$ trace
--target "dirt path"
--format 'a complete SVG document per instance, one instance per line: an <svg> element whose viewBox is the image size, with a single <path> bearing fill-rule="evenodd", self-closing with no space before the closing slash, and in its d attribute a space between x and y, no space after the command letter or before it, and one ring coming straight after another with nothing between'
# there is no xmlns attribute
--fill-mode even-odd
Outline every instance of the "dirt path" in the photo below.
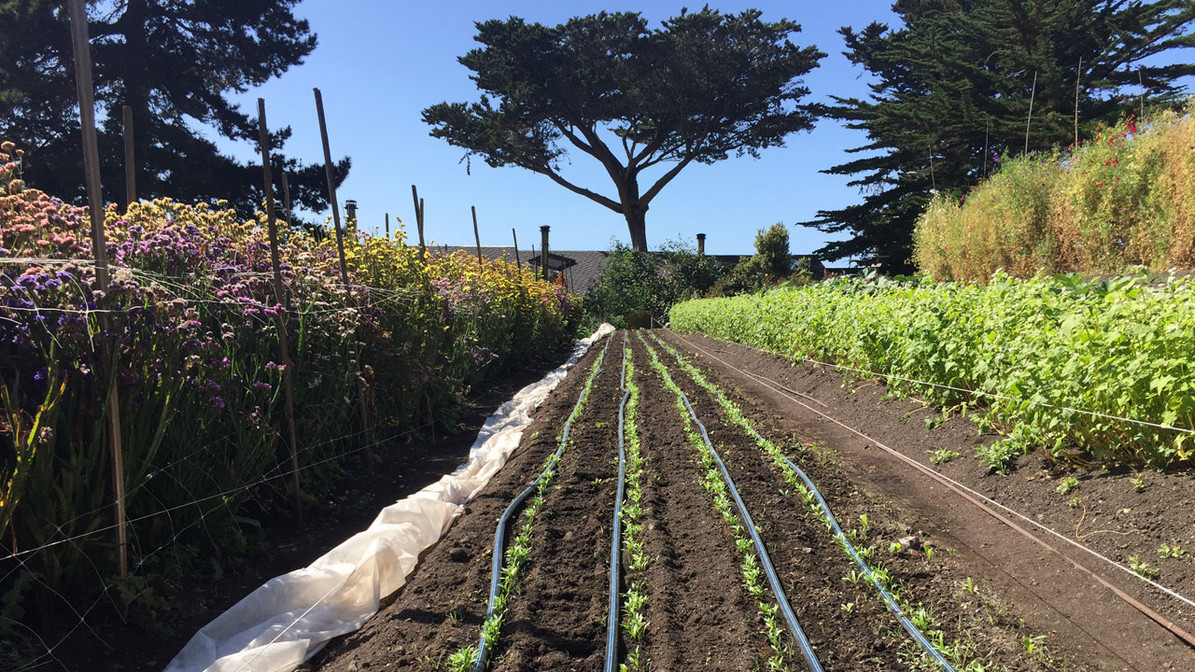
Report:
<svg viewBox="0 0 1195 672"><path fill-rule="evenodd" d="M971 423L956 418L932 429L923 419L933 416L914 401L880 401L884 389L868 381L854 389L843 386L841 377L823 369L792 365L744 347L699 337L668 334L665 338L709 367L752 416L768 421L779 435L791 435L838 453L834 461L870 495L893 502L909 525L925 532L942 546L953 549L960 569L979 580L982 588L1000 596L1031 630L1046 634L1044 644L1053 653L1072 662L1072 669L1105 670L1193 670L1195 659L1190 647L1073 567L1066 557L1073 557L1190 630L1191 612L1142 588L1142 584L1063 546L1062 555L1050 552L876 446L876 440L928 466L928 450L956 450L963 457L943 466L942 471L1039 519L1055 522L1055 529L1067 530L1062 520L1084 514L1070 511L1049 472L1024 468L1007 477L986 476L971 456L973 446L981 441ZM1079 473L1083 484L1079 492L1099 517L1104 539L1087 539L1120 558L1132 547L1155 567L1162 563L1155 551L1161 543L1191 540L1190 507L1158 507L1152 535L1143 534L1144 522L1131 515L1136 507L1152 508L1123 480L1117 484L1099 474ZM1189 565L1174 562L1163 575L1189 595ZM1181 475L1170 481L1158 480L1145 487L1187 493L1190 479ZM815 413L812 408L862 431L873 440L865 439ZM768 386L734 368L765 376L776 382ZM1163 512L1175 519L1170 527L1156 519ZM1039 537L1061 547L1057 541L1039 533ZM1108 509L1119 512L1121 520L1107 514ZM1131 544L1124 537L1144 537ZM779 392L776 383L793 391Z"/></svg>

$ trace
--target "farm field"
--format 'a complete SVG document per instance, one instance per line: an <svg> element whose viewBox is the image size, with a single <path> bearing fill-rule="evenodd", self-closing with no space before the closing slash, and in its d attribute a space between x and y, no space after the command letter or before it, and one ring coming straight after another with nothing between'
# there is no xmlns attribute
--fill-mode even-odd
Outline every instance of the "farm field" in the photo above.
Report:
<svg viewBox="0 0 1195 672"><path fill-rule="evenodd" d="M636 434L640 460L629 459L626 503L621 560L618 662L632 669L811 669L776 607L774 595L750 567L761 564L729 499L718 503L717 468L703 453L693 415L701 421L760 534L783 591L821 667L828 670L941 669L925 657L857 566L763 444L776 448L816 484L853 547L882 572L910 622L940 647L957 670L1132 670L1193 669L1192 649L1066 560L1070 556L1150 607L1181 632L1195 626L1191 609L1046 536L1062 555L1034 542L875 447L877 440L1063 532L1122 562L1132 553L1160 570L1159 581L1185 595L1192 591L1191 556L1159 558L1158 545L1192 546L1190 507L1174 511L1165 502L1191 500L1191 479L1147 474L1140 492L1118 474L1078 474L1085 508L1076 512L1057 491L1056 474L1026 466L1008 476L984 476L971 446L984 441L967 420L925 423L931 413L912 400L882 401L876 384L845 389L836 373L800 368L741 346L669 332L617 332L604 350L599 342L544 406L511 460L424 558L407 583L361 631L333 642L302 670L470 669L486 612L495 524L512 499L531 484L559 445L559 433L572 413L571 432L531 522L519 513L507 543L524 548L487 661L493 670L598 670L605 661L610 550L617 485L623 344L636 397L622 430ZM793 402L794 398L871 436L863 440ZM930 447L967 455L937 467L928 460ZM710 388L698 383L670 349L693 363ZM690 401L693 417L681 412L676 389ZM711 388L720 389L732 406L721 404Z"/></svg>

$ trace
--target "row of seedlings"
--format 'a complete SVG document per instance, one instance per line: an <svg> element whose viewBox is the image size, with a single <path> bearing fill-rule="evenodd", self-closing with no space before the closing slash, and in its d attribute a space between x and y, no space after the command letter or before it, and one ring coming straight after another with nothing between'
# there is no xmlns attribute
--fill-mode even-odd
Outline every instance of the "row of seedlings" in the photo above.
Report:
<svg viewBox="0 0 1195 672"><path fill-rule="evenodd" d="M652 561L646 550L643 536L644 482L647 460L644 454L638 425L641 391L635 381L635 369L624 337L624 365L622 387L624 391L624 405L620 410L620 459L625 460L625 472L620 468L620 479L625 479L625 498L621 497L621 509L614 514L621 525L621 551L628 560L627 588L621 595L621 629L626 641L625 662L619 666L621 672L639 672L650 669L651 664L641 651L649 623L646 616L647 592L641 577ZM616 656L608 656L607 670L611 669ZM617 639L617 629L611 628L611 639ZM611 611L610 619L616 620L616 609ZM616 556L612 562L617 565L618 561Z"/></svg>
<svg viewBox="0 0 1195 672"><path fill-rule="evenodd" d="M449 657L449 668L454 672L481 672L488 668L491 653L496 649L509 598L514 591L522 569L529 555L535 520L542 509L545 495L555 477L556 467L569 444L569 429L582 413L595 379L599 375L612 338L608 338L600 354L591 366L584 386L572 411L561 429L557 450L545 460L543 469L534 482L511 502L499 520L496 530L490 591L486 618L482 625L479 645L459 648ZM529 496L531 500L522 511L523 523L509 547L505 547L507 524Z"/></svg>
<svg viewBox="0 0 1195 672"><path fill-rule="evenodd" d="M946 633L936 625L931 613L919 605L913 607L907 600L904 588L875 557L875 547L856 548L849 539L865 538L868 524L866 516L861 517L862 531L851 530L845 534L824 498L808 475L786 456L778 446L761 435L739 407L714 383L709 380L674 348L653 334L655 341L664 349L674 356L678 364L696 384L703 388L714 398L730 421L742 428L771 459L770 464L802 499L809 514L821 524L860 569L844 579L851 581L862 580L875 588L879 596L911 638L905 642L908 653L919 658L921 662L949 672L954 672L956 666L964 670L977 669L979 661L969 659L975 648L967 642L947 639ZM805 453L811 449L806 446L798 446Z"/></svg>
<svg viewBox="0 0 1195 672"><path fill-rule="evenodd" d="M769 670L788 670L792 652L791 642L785 635L785 624L801 648L809 667L816 672L820 672L821 668L785 597L752 522L732 486L727 483L729 476L722 467L720 460L704 435L704 429L696 419L683 392L673 379L654 348L638 335L652 362L652 367L660 377L665 388L675 395L675 402L690 444L697 451L704 470L702 484L711 498L715 509L729 527L737 550L742 560L740 568L745 588L754 599L764 624L764 634L773 653L767 664ZM775 599L768 599L766 583L771 583ZM735 500L739 505L739 514L735 513Z"/></svg>

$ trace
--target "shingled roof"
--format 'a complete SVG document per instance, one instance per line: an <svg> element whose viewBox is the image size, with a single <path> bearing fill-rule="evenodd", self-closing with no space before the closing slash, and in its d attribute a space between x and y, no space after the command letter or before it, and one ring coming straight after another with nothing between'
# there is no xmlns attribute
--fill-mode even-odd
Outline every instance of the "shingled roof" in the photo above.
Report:
<svg viewBox="0 0 1195 672"><path fill-rule="evenodd" d="M551 269L560 268L567 286L574 292L583 294L595 284L602 270L609 252L601 251L582 251L549 249L549 253L553 258L553 263L548 264ZM513 247L507 246L500 247L482 246L480 251L484 257L494 259L504 259L511 263L515 263L515 252ZM540 257L538 253L533 254L530 250L519 250L519 262L538 270ZM462 250L475 255L478 247L452 246L439 246L433 249L439 251L452 252Z"/></svg>

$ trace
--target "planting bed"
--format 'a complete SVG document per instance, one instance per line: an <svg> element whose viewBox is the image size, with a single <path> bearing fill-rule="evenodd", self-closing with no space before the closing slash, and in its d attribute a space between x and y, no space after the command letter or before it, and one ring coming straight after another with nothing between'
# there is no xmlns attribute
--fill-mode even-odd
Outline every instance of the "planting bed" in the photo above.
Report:
<svg viewBox="0 0 1195 672"><path fill-rule="evenodd" d="M624 501L639 506L638 518L623 517L623 535L633 519L640 550L623 550L618 661L630 669L689 670L811 669L780 616L766 581L751 573L761 565L724 483L677 391L684 392L750 514L788 601L824 670L940 669L917 646L816 512L812 511L791 476L734 417L734 413L682 366L669 347L682 346L684 360L703 363L675 336L620 332L614 336L587 394L583 390L602 348L595 346L541 409L505 469L472 501L438 545L427 551L409 581L361 631L335 641L303 667L308 670L353 671L369 668L421 670L470 669L486 615L495 524L512 499L534 481L559 445L561 428L583 398L564 449L530 523L521 513L511 518L509 540L523 533L527 552L509 592L500 627L490 629L488 670L601 670L605 661L609 561L618 470L620 381L624 342L634 369L627 386L638 390L637 407L626 415L634 425L642 455L641 491ZM889 500L874 474L847 458L847 451L808 431L728 376L706 370L704 379L742 411L741 421L757 429L763 440L807 473L826 499L850 543L888 578L880 580L898 597L904 614L962 670L1149 669L1135 651L1123 651L1118 658L1063 637L1050 617L1021 619L1020 604L993 575L1001 572L922 511ZM631 611L648 623L643 631L630 631ZM637 593L638 603L629 608L626 596Z"/></svg>

